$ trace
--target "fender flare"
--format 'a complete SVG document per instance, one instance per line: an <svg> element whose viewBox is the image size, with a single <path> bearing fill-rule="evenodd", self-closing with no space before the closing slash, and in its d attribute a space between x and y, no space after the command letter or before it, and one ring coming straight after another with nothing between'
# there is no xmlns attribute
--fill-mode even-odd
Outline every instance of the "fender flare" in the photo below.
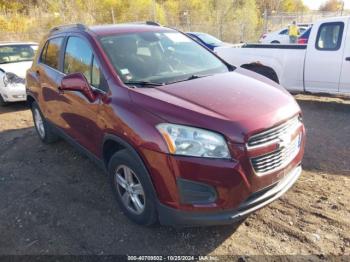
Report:
<svg viewBox="0 0 350 262"><path fill-rule="evenodd" d="M102 154L102 159L104 163L104 165L108 173L108 163L105 161L103 153L103 149L106 142L111 140L119 144L129 151L132 155L134 157L139 160L140 163L147 174L147 177L152 187L153 194L156 200L157 201L158 201L157 190L156 192L155 187L153 181L151 177L151 174L145 164L145 162L141 156L133 146L124 139L117 135L113 134L106 134L104 137L101 150Z"/></svg>

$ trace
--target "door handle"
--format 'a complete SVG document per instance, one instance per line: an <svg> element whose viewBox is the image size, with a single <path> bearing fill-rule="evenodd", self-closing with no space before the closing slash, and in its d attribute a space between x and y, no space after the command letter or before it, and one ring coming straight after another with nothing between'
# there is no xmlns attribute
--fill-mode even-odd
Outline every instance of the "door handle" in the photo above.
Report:
<svg viewBox="0 0 350 262"><path fill-rule="evenodd" d="M350 57L346 57L345 59L346 61L350 61Z"/></svg>
<svg viewBox="0 0 350 262"><path fill-rule="evenodd" d="M64 91L61 86L58 86L57 88L58 90L59 95L60 94L64 94Z"/></svg>

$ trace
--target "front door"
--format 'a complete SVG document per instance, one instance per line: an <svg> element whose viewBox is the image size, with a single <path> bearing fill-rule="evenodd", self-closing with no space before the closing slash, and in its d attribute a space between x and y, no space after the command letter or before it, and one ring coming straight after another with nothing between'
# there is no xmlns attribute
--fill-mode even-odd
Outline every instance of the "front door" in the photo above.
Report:
<svg viewBox="0 0 350 262"><path fill-rule="evenodd" d="M101 107L101 94L95 101L91 102L80 92L76 91L65 91L60 95L64 97L62 106L64 109L61 113L61 119L63 119L65 126L64 128L66 133L77 142L89 151L98 156L100 148L97 146L101 144L101 131L98 124L99 118L99 111ZM70 36L67 41L64 57L63 68L63 73L66 75L79 72L83 74L90 85L94 89L99 87L101 77L101 73L99 67L98 62L87 40L81 36ZM103 93L102 90L99 94Z"/></svg>
<svg viewBox="0 0 350 262"><path fill-rule="evenodd" d="M343 59L343 53L345 41L343 40L343 36L345 36L345 26L344 22L328 22L320 25L316 37L313 38L316 39L315 43L309 42L309 46L306 53L305 70L305 87L306 91L315 92L337 93L339 89L339 81Z"/></svg>
<svg viewBox="0 0 350 262"><path fill-rule="evenodd" d="M348 26L347 34L346 36L344 48L344 56L342 60L342 69L341 73L339 89L339 93L349 95L350 93L350 27ZM349 21L350 23L350 18Z"/></svg>

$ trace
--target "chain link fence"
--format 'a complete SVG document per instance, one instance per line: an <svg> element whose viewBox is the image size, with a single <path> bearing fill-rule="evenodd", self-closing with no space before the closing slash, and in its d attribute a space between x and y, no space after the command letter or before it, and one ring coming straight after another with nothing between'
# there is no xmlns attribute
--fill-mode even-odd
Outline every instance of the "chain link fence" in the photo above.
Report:
<svg viewBox="0 0 350 262"><path fill-rule="evenodd" d="M166 26L173 27L186 32L191 31L207 32L225 41L234 43L247 42L256 42L263 33L280 29L289 25L294 21L301 23L313 23L319 19L327 17L345 15L350 15L350 11L336 12L321 12L291 13L276 13L269 15L264 15L254 20L248 15L235 16L230 19L223 19L223 13L215 10L209 14L192 11L184 11L175 15L169 13L165 9L163 16L159 18L152 8L149 10L145 10L137 12L132 12L125 14L121 17L115 14L114 10L99 12L94 11L84 12L80 12L79 10L67 12L64 10L58 13L43 13L38 9L34 9L26 14L0 12L0 41L39 41L52 27L63 24L78 23L83 23L88 25L137 22L150 20L155 21L164 20L160 22Z"/></svg>
<svg viewBox="0 0 350 262"><path fill-rule="evenodd" d="M266 32L278 30L289 25L294 21L300 24L312 24L321 19L329 17L350 16L350 10L342 10L344 11L332 12L310 11L309 12L287 13L282 12L273 14L272 15L264 16L264 21L262 31Z"/></svg>

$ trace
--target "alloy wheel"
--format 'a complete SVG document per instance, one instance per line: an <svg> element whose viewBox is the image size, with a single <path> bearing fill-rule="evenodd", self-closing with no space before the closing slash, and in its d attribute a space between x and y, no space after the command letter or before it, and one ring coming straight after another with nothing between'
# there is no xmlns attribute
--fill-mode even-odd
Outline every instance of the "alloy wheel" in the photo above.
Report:
<svg viewBox="0 0 350 262"><path fill-rule="evenodd" d="M40 112L36 107L34 110L34 122L37 130L41 138L44 138L45 136L45 130L44 123Z"/></svg>
<svg viewBox="0 0 350 262"><path fill-rule="evenodd" d="M131 212L135 214L140 215L145 209L145 195L143 187L139 179L134 171L125 165L120 165L117 169L115 173L115 182L118 193L121 198L122 202L127 209Z"/></svg>

